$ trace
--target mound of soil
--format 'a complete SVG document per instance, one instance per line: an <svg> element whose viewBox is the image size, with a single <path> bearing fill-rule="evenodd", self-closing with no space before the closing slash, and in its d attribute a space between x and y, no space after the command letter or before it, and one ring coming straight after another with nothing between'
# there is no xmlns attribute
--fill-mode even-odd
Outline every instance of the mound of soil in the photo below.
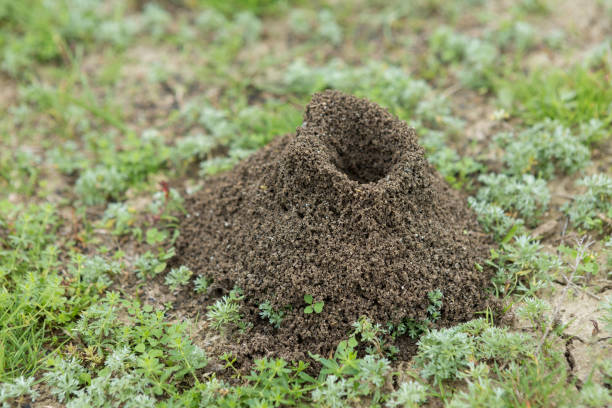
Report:
<svg viewBox="0 0 612 408"><path fill-rule="evenodd" d="M437 289L443 291L443 306L439 325L444 326L470 319L489 304L486 292L490 276L474 267L476 263L483 264L490 245L460 194L449 187L426 160L413 129L374 103L334 91L327 91L313 96L297 134L279 138L226 173L207 179L206 187L186 200L187 215L181 220L181 235L177 245L178 261L188 266L196 273L211 277L218 292L239 286L245 294L243 312L253 325L242 341L241 352L250 357L273 355L291 359L305 359L307 352L326 354L351 332L351 324L363 314L384 325L388 322L397 323L406 318L421 320L427 317L428 292ZM266 301L286 314L278 330L259 316L258 305ZM325 303L321 313L304 314L306 293Z"/></svg>

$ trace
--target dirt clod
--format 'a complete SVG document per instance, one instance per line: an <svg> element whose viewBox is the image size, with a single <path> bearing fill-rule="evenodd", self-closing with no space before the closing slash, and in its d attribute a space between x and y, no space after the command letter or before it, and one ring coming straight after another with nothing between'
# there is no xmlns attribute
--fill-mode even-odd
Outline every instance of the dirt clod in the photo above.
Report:
<svg viewBox="0 0 612 408"><path fill-rule="evenodd" d="M427 161L413 129L374 103L335 91L327 91L313 96L297 134L279 138L238 165L234 170L208 179L205 188L188 198L177 248L179 262L188 266L196 273L212 277L217 288L224 292L238 285L245 293L244 315L253 325L242 341L241 352L251 357L273 355L291 359L305 359L307 351L327 355L351 330L351 324L364 314L382 325L408 318L420 320L427 316L428 292L439 289L443 292L442 315L437 324L445 326L472 318L489 303L485 292L490 276L474 267L476 263L483 264L490 247L462 196L447 185ZM278 330L259 316L258 305L266 301L286 314ZM306 294L325 304L321 313L304 314Z"/></svg>

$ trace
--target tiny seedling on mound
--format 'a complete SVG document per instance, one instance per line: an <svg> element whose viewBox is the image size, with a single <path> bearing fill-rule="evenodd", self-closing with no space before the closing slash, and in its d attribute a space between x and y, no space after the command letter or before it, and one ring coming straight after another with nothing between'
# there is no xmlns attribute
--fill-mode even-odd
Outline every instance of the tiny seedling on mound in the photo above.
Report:
<svg viewBox="0 0 612 408"><path fill-rule="evenodd" d="M268 320L275 328L279 328L281 324L285 314L282 310L278 311L274 309L271 305L269 301L267 301L259 305L260 313L261 317Z"/></svg>
<svg viewBox="0 0 612 408"><path fill-rule="evenodd" d="M314 296L308 294L304 296L304 300L307 305L304 310L305 315L306 314L312 314L313 312L319 314L322 310L324 306L324 302L320 301L314 302L313 297Z"/></svg>

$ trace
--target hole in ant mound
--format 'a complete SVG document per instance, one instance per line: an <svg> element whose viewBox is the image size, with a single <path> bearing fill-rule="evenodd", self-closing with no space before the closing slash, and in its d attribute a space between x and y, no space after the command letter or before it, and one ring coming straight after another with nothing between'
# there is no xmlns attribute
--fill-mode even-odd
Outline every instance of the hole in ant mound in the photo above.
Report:
<svg viewBox="0 0 612 408"><path fill-rule="evenodd" d="M389 132L370 129L353 129L337 134L334 139L328 140L328 145L335 150L336 154L333 160L335 166L350 179L363 184L375 182L383 178L388 174L400 155L400 147Z"/></svg>
<svg viewBox="0 0 612 408"><path fill-rule="evenodd" d="M221 287L216 287L211 290L211 294L210 292L212 298L221 298L224 294L225 292L223 288Z"/></svg>

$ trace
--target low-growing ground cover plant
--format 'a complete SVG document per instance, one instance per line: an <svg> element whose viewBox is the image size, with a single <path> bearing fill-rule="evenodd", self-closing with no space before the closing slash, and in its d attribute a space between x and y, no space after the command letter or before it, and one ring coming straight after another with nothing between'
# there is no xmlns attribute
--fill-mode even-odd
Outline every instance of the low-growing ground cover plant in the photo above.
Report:
<svg viewBox="0 0 612 408"><path fill-rule="evenodd" d="M610 27L610 1L491 0L314 2L263 0L132 1L0 0L0 407L53 406L82 407L251 407L310 406L333 407L602 407L611 405L612 265L612 197L610 149L612 110ZM491 273L491 306L478 311L478 318L447 327L436 327L454 306L442 284L422 294L422 318L389 322L362 315L345 322L334 321L334 302L320 294L314 284L287 304L276 303L277 292L253 301L221 279L222 264L196 270L176 261L179 225L195 192L211 188L210 177L229 170L276 139L303 125L302 113L313 93L332 88L374 101L414 127L428 160L452 189L461 190L482 230L460 232L488 239L487 260L460 268ZM323 326L348 325L344 337L322 356L297 345L302 357L288 360L264 351L252 360L240 358L241 337L254 324L270 335L295 327L294 315ZM419 282L402 288L403 297L415 292ZM259 236L259 246L274 245L269 235ZM406 243L409 231L397 230L394 237ZM227 214L222 228L230 228L234 215ZM268 268L278 261L272 257L257 267ZM269 194L271 185L260 185L259 194ZM377 220L392 227L393 217Z"/></svg>
<svg viewBox="0 0 612 408"><path fill-rule="evenodd" d="M609 175L603 174L597 174L583 178L576 184L586 187L586 193L575 196L572 202L565 204L564 209L571 221L578 227L586 229L601 229L604 223L609 223L609 220L612 215L612 179Z"/></svg>
<svg viewBox="0 0 612 408"><path fill-rule="evenodd" d="M324 306L324 302L322 301L318 301L314 302L312 295L304 295L304 301L307 305L304 309L304 313L306 314L317 313L317 314L322 312Z"/></svg>
<svg viewBox="0 0 612 408"><path fill-rule="evenodd" d="M509 176L502 174L487 174L479 177L478 180L484 185L479 190L476 197L479 201L490 203L510 212L523 219L529 224L533 226L537 223L538 219L547 209L550 198L550 193L545 180L538 179L529 174L525 174L520 177Z"/></svg>
<svg viewBox="0 0 612 408"><path fill-rule="evenodd" d="M503 152L503 159L510 174L517 175L530 173L541 178L549 179L553 177L556 171L571 174L589 165L590 152L579 136L571 134L569 128L549 120L536 124L517 135L510 133L498 134L495 139Z"/></svg>

